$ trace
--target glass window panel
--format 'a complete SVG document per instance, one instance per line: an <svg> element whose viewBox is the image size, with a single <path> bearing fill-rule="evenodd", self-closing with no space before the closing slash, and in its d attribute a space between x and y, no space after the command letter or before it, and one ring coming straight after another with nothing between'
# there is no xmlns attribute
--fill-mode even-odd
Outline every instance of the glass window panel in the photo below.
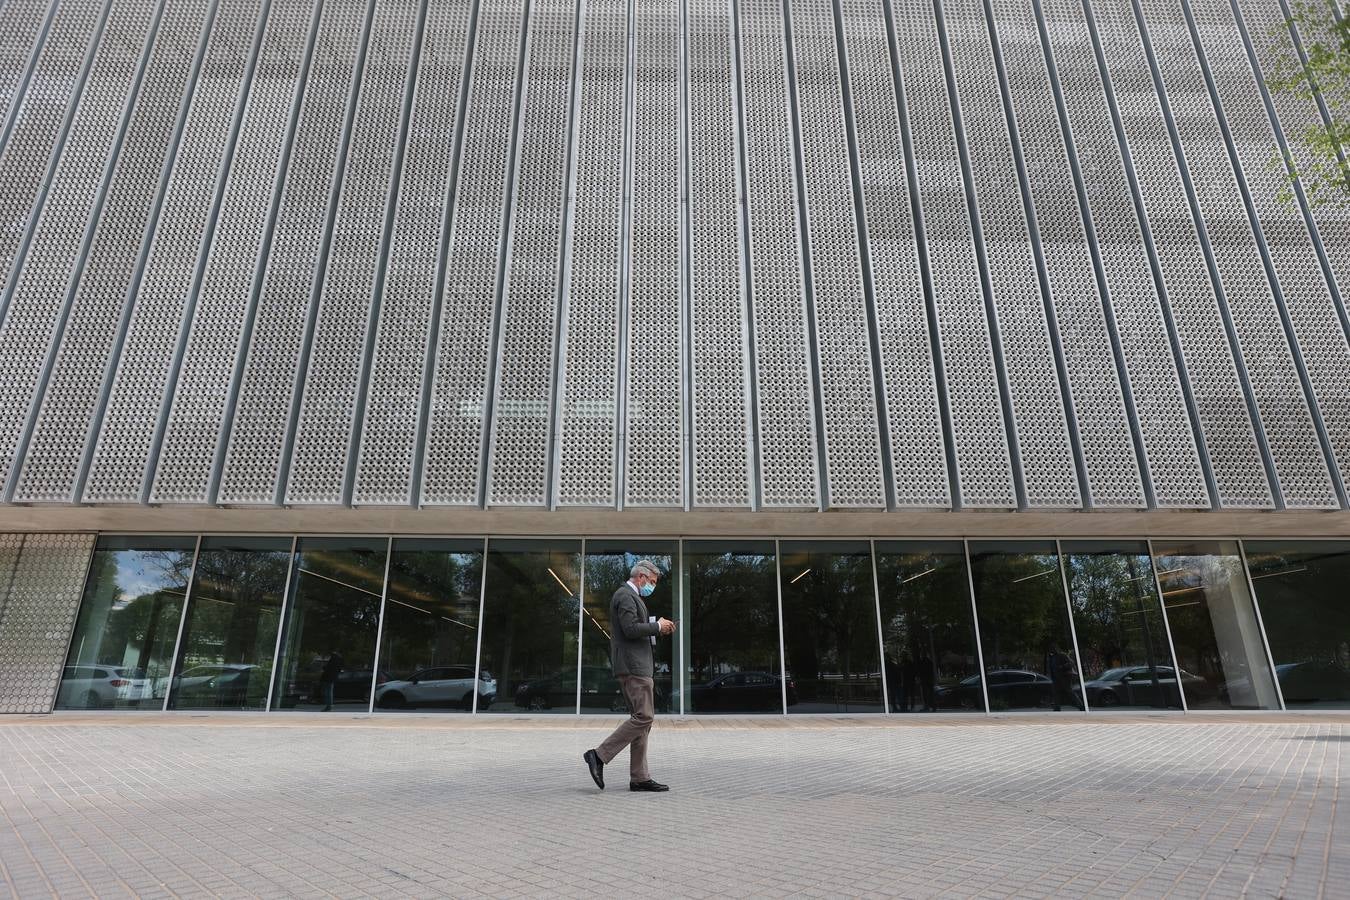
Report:
<svg viewBox="0 0 1350 900"><path fill-rule="evenodd" d="M381 643L379 668L389 678L375 687L375 708L381 710L471 712L476 690L479 706L485 709L496 699L497 685L493 672L486 668L475 676L482 577L483 540L397 539L393 541Z"/></svg>
<svg viewBox="0 0 1350 900"><path fill-rule="evenodd" d="M1288 708L1350 708L1350 583L1350 542L1321 541L1283 542L1246 542L1245 548L1252 581L1283 698Z"/></svg>
<svg viewBox="0 0 1350 900"><path fill-rule="evenodd" d="M677 633L682 638L687 689L686 713L712 713L783 712L778 615L777 576L773 541L685 541L682 560L685 568L683 610ZM795 691L788 694L789 705L796 702Z"/></svg>
<svg viewBox="0 0 1350 900"><path fill-rule="evenodd" d="M1236 541L1154 542L1155 562L1178 665L1182 671L1198 677L1183 677L1182 686L1189 709L1275 709L1279 706Z"/></svg>
<svg viewBox="0 0 1350 900"><path fill-rule="evenodd" d="M582 621L581 713L604 713L627 712L627 707L611 667L610 636L612 629L610 602L614 592L628 580L631 567L641 559L648 559L659 567L661 576L651 596L644 599L649 615L675 619L673 572L679 544L674 541L587 540L586 545L585 606ZM654 651L654 701L657 712L679 711L678 697L672 690L674 639L658 636Z"/></svg>
<svg viewBox="0 0 1350 900"><path fill-rule="evenodd" d="M886 656L884 666L892 711L984 711L984 704L964 548L960 542L877 542L876 547L877 578Z"/></svg>
<svg viewBox="0 0 1350 900"><path fill-rule="evenodd" d="M970 553L981 645L986 672L990 711L1049 709L1082 709L1080 686L1058 555L1054 542L971 542Z"/></svg>
<svg viewBox="0 0 1350 900"><path fill-rule="evenodd" d="M1171 655L1146 542L1093 542L1061 542L1089 708L1181 708L1181 692ZM1182 680L1198 677L1183 671Z"/></svg>
<svg viewBox="0 0 1350 900"><path fill-rule="evenodd" d="M99 538L93 556L56 703L57 708L162 708L168 684L173 654L192 568L195 537L115 537Z"/></svg>
<svg viewBox="0 0 1350 900"><path fill-rule="evenodd" d="M273 708L310 711L365 711L370 701L377 630L388 545L384 538L303 538L298 541L292 577L291 596L286 614ZM387 672L381 671L378 681L388 680Z"/></svg>
<svg viewBox="0 0 1350 900"><path fill-rule="evenodd" d="M782 542L779 549L782 561L780 569L786 673L797 702L789 705L790 713L883 712L876 605L870 546L867 542Z"/></svg>
<svg viewBox="0 0 1350 900"><path fill-rule="evenodd" d="M492 712L512 712L522 708L538 712L575 713L576 705L581 542L575 541L492 540L486 560L481 665L496 680L496 699L485 708Z"/></svg>
<svg viewBox="0 0 1350 900"><path fill-rule="evenodd" d="M170 709L265 709L292 541L288 538L207 537L202 540L175 670L169 688Z"/></svg>

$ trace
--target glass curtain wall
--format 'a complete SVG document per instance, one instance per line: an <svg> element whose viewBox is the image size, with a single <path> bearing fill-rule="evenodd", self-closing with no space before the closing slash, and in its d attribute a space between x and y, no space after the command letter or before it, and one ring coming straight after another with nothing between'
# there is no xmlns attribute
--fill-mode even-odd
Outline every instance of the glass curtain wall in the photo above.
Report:
<svg viewBox="0 0 1350 900"><path fill-rule="evenodd" d="M585 547L585 598L581 626L582 658L580 676L580 712L585 713L626 713L627 706L611 668L610 639L613 626L610 610L611 597L628 580L632 565L645 558L658 566L661 576L651 596L644 599L649 615L677 620L675 608L678 541L587 540ZM672 680L676 638L658 637L654 649L654 705L658 713L679 712L679 696L672 689Z"/></svg>
<svg viewBox="0 0 1350 900"><path fill-rule="evenodd" d="M1187 705L1191 709L1276 709L1280 706L1252 602L1237 541L1154 542L1154 559Z"/></svg>
<svg viewBox="0 0 1350 900"><path fill-rule="evenodd" d="M1143 542L1064 541L1061 545L1088 704L1093 708L1182 708L1181 691L1173 661L1147 544ZM1183 672L1181 678L1194 678Z"/></svg>
<svg viewBox="0 0 1350 900"><path fill-rule="evenodd" d="M891 712L984 711L985 707L964 547L961 542L876 542L875 547L878 594L885 651L884 668Z"/></svg>
<svg viewBox="0 0 1350 900"><path fill-rule="evenodd" d="M504 713L524 709L536 712L575 713L577 700L578 620L581 592L581 540L542 540L490 540L485 565L481 665L495 680L495 700L478 709Z"/></svg>
<svg viewBox="0 0 1350 900"><path fill-rule="evenodd" d="M783 639L786 657L786 673L799 701L790 708L790 713L883 712L884 707L871 548L867 541L793 542L781 542L779 576L782 595Z"/></svg>
<svg viewBox="0 0 1350 900"><path fill-rule="evenodd" d="M119 708L162 709L168 688L173 655L190 582L196 537L156 537L110 536L97 539L80 608L55 704L57 708Z"/></svg>
<svg viewBox="0 0 1350 900"><path fill-rule="evenodd" d="M1081 688L1057 548L1053 541L970 542L969 549L990 712L1021 710L1083 710Z"/></svg>
<svg viewBox="0 0 1350 900"><path fill-rule="evenodd" d="M298 541L271 708L295 711L339 711L356 712L368 710L373 683L387 681L387 672L375 673L373 668L387 557L388 540L384 538L302 538Z"/></svg>
<svg viewBox="0 0 1350 900"><path fill-rule="evenodd" d="M169 686L169 709L265 710L292 546L291 538L203 537L197 562L174 673Z"/></svg>
<svg viewBox="0 0 1350 900"><path fill-rule="evenodd" d="M479 611L482 597L483 541L468 539L394 539L392 546L380 644L379 669L388 676L375 686L374 703L377 710L415 710L431 712L471 712L476 704L486 710L496 699L496 681L489 668L476 673Z"/></svg>
<svg viewBox="0 0 1350 900"><path fill-rule="evenodd" d="M1321 542L1244 542L1247 563L1283 699L1288 708L1350 708L1350 542L1325 541Z"/></svg>
<svg viewBox="0 0 1350 900"><path fill-rule="evenodd" d="M726 713L783 712L784 692L789 707L798 702L795 684L783 685L779 637L776 549L773 541L734 540L726 541L685 541L682 562L684 568L682 610L676 634L684 644L686 713Z"/></svg>

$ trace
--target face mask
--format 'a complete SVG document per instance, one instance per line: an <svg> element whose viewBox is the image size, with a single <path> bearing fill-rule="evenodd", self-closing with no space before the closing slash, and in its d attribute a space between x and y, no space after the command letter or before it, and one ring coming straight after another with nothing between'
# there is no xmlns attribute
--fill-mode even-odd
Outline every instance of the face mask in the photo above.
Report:
<svg viewBox="0 0 1350 900"><path fill-rule="evenodd" d="M655 585L649 582L642 585L640 592L641 596L645 598L651 596L654 591Z"/></svg>

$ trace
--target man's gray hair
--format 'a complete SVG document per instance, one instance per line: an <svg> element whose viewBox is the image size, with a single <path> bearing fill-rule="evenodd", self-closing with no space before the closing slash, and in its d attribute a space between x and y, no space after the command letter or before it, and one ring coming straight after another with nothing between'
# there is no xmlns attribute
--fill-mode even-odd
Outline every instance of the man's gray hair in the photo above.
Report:
<svg viewBox="0 0 1350 900"><path fill-rule="evenodd" d="M630 571L630 577L635 578L640 575L645 575L649 577L659 579L661 575L660 569L651 560L643 559L634 564Z"/></svg>

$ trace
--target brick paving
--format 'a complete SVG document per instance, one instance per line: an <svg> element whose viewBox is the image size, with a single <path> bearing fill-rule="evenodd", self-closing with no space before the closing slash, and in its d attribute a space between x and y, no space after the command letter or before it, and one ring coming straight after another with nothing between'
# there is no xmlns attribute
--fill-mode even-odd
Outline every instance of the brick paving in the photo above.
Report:
<svg viewBox="0 0 1350 900"><path fill-rule="evenodd" d="M1350 812L1339 802L1350 739L1350 719L1333 716L1072 717L658 720L651 751L654 775L672 785L669 795L628 793L625 755L608 768L609 791L595 790L579 757L613 725L610 719L486 717L147 716L106 714L0 718L0 896L453 897L967 896L1350 897Z"/></svg>

